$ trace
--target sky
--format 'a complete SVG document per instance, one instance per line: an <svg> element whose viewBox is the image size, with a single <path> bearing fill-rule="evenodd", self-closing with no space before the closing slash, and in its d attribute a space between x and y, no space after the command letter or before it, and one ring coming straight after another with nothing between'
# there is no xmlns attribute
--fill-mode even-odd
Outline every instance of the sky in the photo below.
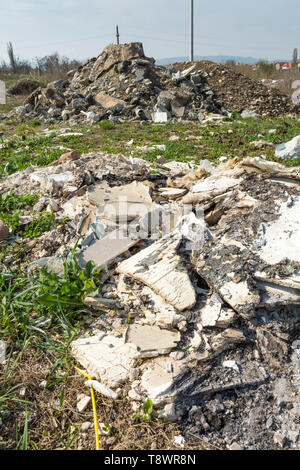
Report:
<svg viewBox="0 0 300 470"><path fill-rule="evenodd" d="M190 0L0 0L0 59L7 60L7 44L10 40L18 57L30 60L50 54L57 51L60 55L82 60L98 56L106 45L116 42L115 27L119 25L121 43L139 41L143 43L146 56L158 59L183 56L188 56L190 49ZM300 0L250 0L246 2L242 0L194 0L195 18L195 39L194 54L204 56L220 55L254 57L271 60L292 58L293 49L297 47L300 53L300 37L298 20L300 16Z"/></svg>

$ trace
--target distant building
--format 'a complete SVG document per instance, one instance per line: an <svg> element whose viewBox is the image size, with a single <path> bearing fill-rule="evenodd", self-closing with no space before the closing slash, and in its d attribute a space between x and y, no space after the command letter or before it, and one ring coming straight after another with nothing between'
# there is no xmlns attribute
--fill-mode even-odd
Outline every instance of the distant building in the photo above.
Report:
<svg viewBox="0 0 300 470"><path fill-rule="evenodd" d="M293 67L293 63L291 62L277 62L275 65L276 70L287 70L292 68ZM299 66L300 64L296 64Z"/></svg>

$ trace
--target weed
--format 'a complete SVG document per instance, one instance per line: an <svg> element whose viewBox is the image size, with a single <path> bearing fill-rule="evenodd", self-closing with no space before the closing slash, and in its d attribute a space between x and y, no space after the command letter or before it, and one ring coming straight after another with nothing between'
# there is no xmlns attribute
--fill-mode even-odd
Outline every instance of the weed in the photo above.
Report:
<svg viewBox="0 0 300 470"><path fill-rule="evenodd" d="M133 415L133 419L138 420L142 419L143 420L150 423L152 420L153 406L153 402L150 400L145 401L142 406L143 411L143 415L140 414L142 413L136 413Z"/></svg>
<svg viewBox="0 0 300 470"><path fill-rule="evenodd" d="M105 130L105 131L114 129L114 124L108 120L104 120L99 123L99 127L103 130Z"/></svg>
<svg viewBox="0 0 300 470"><path fill-rule="evenodd" d="M20 234L25 238L34 238L38 237L45 232L49 231L54 220L54 216L52 213L48 212L42 212L39 218L33 220L28 224L26 226L23 232L19 230L18 234Z"/></svg>
<svg viewBox="0 0 300 470"><path fill-rule="evenodd" d="M21 213L21 210L28 209L33 206L34 203L38 201L39 197L38 193L27 195L16 195L13 190L8 193L9 194L3 195L0 194L0 219L6 223L10 229L15 230L19 225L19 217Z"/></svg>
<svg viewBox="0 0 300 470"><path fill-rule="evenodd" d="M83 300L86 295L95 296L99 293L99 287L96 286L94 278L98 277L99 280L100 271L95 269L93 261L88 262L85 269L81 269L75 256L73 250L69 258L64 263L64 276L60 278L57 274L48 272L44 269L41 270L40 279L40 294L38 298L39 303L46 306L60 305L70 307L83 307Z"/></svg>

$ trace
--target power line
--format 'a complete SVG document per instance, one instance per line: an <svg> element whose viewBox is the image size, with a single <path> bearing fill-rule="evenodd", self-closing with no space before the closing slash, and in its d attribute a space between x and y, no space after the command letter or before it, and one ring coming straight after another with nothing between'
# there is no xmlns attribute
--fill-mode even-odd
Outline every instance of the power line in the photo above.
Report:
<svg viewBox="0 0 300 470"><path fill-rule="evenodd" d="M191 63L194 59L194 0L191 0L191 32L191 46L190 59Z"/></svg>

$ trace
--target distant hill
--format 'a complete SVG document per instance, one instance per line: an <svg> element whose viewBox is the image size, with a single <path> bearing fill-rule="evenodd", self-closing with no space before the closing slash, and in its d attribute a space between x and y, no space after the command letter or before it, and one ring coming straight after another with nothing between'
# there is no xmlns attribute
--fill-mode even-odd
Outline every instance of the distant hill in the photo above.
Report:
<svg viewBox="0 0 300 470"><path fill-rule="evenodd" d="M253 65L258 63L260 59L255 58L251 57L231 56L223 56L196 56L194 60L198 61L199 60L207 60L212 61L216 63L223 64L230 60L234 60L236 63ZM174 57L170 58L158 59L156 62L157 65L167 65L178 62L182 62L189 61L189 57Z"/></svg>

